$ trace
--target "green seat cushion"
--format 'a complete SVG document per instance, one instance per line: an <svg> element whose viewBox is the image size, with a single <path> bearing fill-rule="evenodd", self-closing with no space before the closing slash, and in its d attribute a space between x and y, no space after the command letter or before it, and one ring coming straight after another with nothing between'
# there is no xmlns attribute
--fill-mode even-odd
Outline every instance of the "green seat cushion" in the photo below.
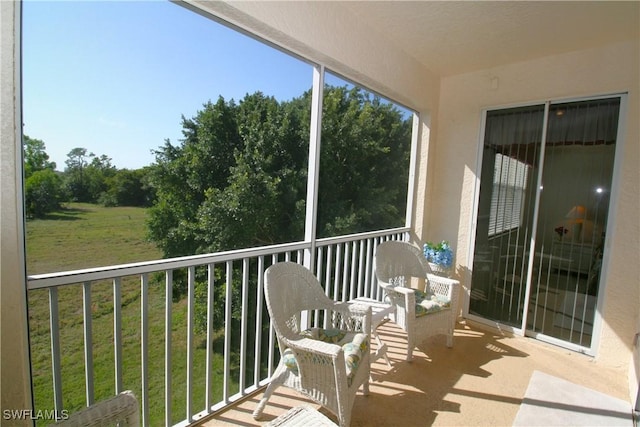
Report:
<svg viewBox="0 0 640 427"><path fill-rule="evenodd" d="M415 295L416 302L415 309L416 317L423 316L432 313L438 312L445 309L449 309L451 305L450 299L434 294L416 290Z"/></svg>
<svg viewBox="0 0 640 427"><path fill-rule="evenodd" d="M321 341L328 343L338 344L342 345L344 341L347 334L347 331L342 330L334 328L327 329L319 328L311 328L301 332L301 335L305 337Z"/></svg>

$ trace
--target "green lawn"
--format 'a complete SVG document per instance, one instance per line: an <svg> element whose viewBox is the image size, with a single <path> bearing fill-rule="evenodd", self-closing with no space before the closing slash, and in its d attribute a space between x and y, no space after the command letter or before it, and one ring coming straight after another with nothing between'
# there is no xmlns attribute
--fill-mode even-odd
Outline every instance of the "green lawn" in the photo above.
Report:
<svg viewBox="0 0 640 427"><path fill-rule="evenodd" d="M134 262L161 258L161 253L150 243L145 240L145 225L146 211L141 208L120 207L108 208L86 204L70 204L64 209L46 218L27 221L27 270L29 275ZM86 405L82 305L82 285L59 287L59 303L63 393L65 409L74 411ZM115 392L113 333L113 283L93 283L91 296L95 397L98 401L110 396ZM165 300L164 278L150 277L148 310L149 318L149 350L148 361L149 383L150 425L162 425L164 420ZM29 311L34 390L36 409L49 410L54 407L51 367L49 312L49 293L45 290L29 291ZM133 390L140 397L141 371L140 325L141 321L139 276L122 279L122 305L123 371L124 388ZM182 300L172 305L172 401L173 421L177 422L185 417L186 387L186 302ZM194 382L193 409L197 412L204 408L205 336L196 334L193 373ZM214 355L215 373L222 373L222 352L218 345ZM217 384L214 391L216 401L222 397L221 385ZM237 390L237 381L231 387Z"/></svg>
<svg viewBox="0 0 640 427"><path fill-rule="evenodd" d="M67 205L65 209L49 215L44 219L29 220L26 227L27 241L27 274L38 274L158 259L162 257L161 253L154 244L146 240L146 210L142 208L126 207L105 208L97 205L74 203Z"/></svg>

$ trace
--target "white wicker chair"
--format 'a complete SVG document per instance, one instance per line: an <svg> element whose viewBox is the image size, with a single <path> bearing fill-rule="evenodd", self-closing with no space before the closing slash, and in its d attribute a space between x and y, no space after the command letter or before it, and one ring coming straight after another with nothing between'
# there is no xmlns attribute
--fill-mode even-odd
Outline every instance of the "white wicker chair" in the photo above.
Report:
<svg viewBox="0 0 640 427"><path fill-rule="evenodd" d="M457 316L460 283L456 280L443 277L432 273L427 261L420 249L406 242L388 241L380 244L376 249L375 270L379 286L383 288L390 301L396 308L392 320L406 332L408 344L406 360L411 361L414 347L429 337L440 333L447 334L447 347L453 347L453 333ZM426 279L424 292L434 300L426 299L422 303L429 306L430 310L424 310L422 306L417 308L424 311L416 315L416 302L420 303L422 294L418 293L418 301L416 301L416 291L410 288L412 277ZM431 311L432 305L435 310Z"/></svg>
<svg viewBox="0 0 640 427"><path fill-rule="evenodd" d="M130 391L125 391L106 400L101 401L70 415L67 419L57 422L52 426L59 427L108 427L115 426L140 427L139 412L139 404L134 394Z"/></svg>
<svg viewBox="0 0 640 427"><path fill-rule="evenodd" d="M276 334L280 351L280 361L272 376L264 395L253 414L255 419L259 419L270 396L280 386L286 386L295 390L334 413L342 427L349 426L357 390L362 386L365 396L369 391L370 353L369 335L371 322L371 308L366 305L335 302L326 296L318 280L307 268L292 262L275 263L265 271L265 300ZM357 367L348 378L344 348L340 345L309 338L302 335L301 312L308 310L323 310L329 320L328 327L365 335L367 346L363 349ZM296 365L298 369L291 369L291 355Z"/></svg>

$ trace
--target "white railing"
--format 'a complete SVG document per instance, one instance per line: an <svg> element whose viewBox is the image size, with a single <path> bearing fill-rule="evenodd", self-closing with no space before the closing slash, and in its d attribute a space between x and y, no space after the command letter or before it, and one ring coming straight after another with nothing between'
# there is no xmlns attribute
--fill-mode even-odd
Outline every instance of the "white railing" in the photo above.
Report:
<svg viewBox="0 0 640 427"><path fill-rule="evenodd" d="M27 279L29 292L48 292L51 375L53 386L53 406L58 414L64 409L79 410L78 402L67 403L63 395L64 368L63 351L67 355L69 347L62 337L58 290L62 287L82 287L82 299L75 303L82 311L82 328L85 398L82 404L91 405L96 401L96 373L94 369L94 323L92 287L104 287L106 281L112 289L113 311L108 315L113 317L113 392L118 393L127 389L135 390L141 405L142 425L175 425L188 425L232 403L264 386L276 365L279 356L263 298L263 272L269 265L282 261L303 262L304 252L312 249L310 244L302 242L202 255L32 276ZM361 296L379 299L383 296L373 277L373 261L376 246L384 240L407 240L408 228L388 230L317 240L313 249L315 261L312 267L328 295L335 300L345 301ZM186 302L186 335L185 350L173 341L176 319L175 308ZM127 299L140 299L139 326L134 325L127 316L123 319L123 285L127 282ZM203 360L195 360L197 311L206 331L206 353ZM182 351L186 352L185 380L179 387L175 386L176 362L173 356ZM132 362L123 355L125 338L129 342L134 336L139 342L139 363ZM164 337L150 336L150 327L158 328L150 318L150 311L162 311ZM124 365L139 369L139 380L123 379ZM186 294L177 304L173 297L175 285L186 286ZM156 295L164 290L160 308L150 306L150 294ZM163 375L165 380L160 386L163 390L150 386L151 380ZM174 406L183 407L180 398L184 392L184 415L174 414ZM163 361L155 360L162 340L164 344ZM222 359L222 375L214 366L214 358ZM206 288L206 297L198 292L199 283ZM214 342L222 336L222 349L216 348ZM151 368L163 363L164 373ZM163 401L151 408L149 399ZM139 289L131 290L131 282L139 282ZM36 389L36 409L52 409L39 407ZM149 357L150 350L154 350L155 357ZM127 329L123 335L123 320Z"/></svg>

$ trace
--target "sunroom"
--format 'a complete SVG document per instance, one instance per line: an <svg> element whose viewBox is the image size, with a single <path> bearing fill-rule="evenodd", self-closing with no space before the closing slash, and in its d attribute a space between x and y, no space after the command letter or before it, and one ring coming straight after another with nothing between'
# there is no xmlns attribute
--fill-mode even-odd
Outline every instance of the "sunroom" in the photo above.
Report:
<svg viewBox="0 0 640 427"><path fill-rule="evenodd" d="M90 269L26 276L22 180L21 2L1 3L2 58L2 253L1 312L2 410L64 410L92 404L104 398L99 381L108 382L110 395L130 388L138 395L143 424L190 425L260 392L271 374L277 354L265 311L251 309L261 302L261 272L274 261L291 260L310 266L333 298L346 300L361 296L381 298L371 267L376 245L385 240L406 240L420 246L427 241L450 241L455 251L455 270L450 274L462 283L459 335L490 328L587 356L590 370L625 370L629 404L638 409L640 306L639 160L640 156L640 10L638 2L225 2L185 1L175 5L241 31L310 64L313 72L307 193L304 232L298 242ZM401 106L411 119L404 223L386 229L320 238L316 232L316 170L320 165L322 89L328 76L337 77ZM220 271L227 283L239 282L239 295L221 294L228 326L234 309L240 312L238 330L223 330L223 338L208 336L202 349L192 338L172 344L172 292L174 270L188 276L185 327L192 331L195 280L202 273ZM35 292L46 292L50 343L47 359L51 392L45 401L34 395L29 338L28 297ZM109 355L95 354L91 311L92 293L102 286L109 287L113 333ZM79 346L71 349L58 322L58 292L76 289L82 339ZM130 315L121 299L132 279L135 283L137 354L123 354L122 321ZM160 272L164 299L159 326L150 310L149 299L157 296L148 281ZM106 381L93 369L95 358L109 357L113 367ZM77 354L79 378L71 379L60 354ZM171 377L176 358L185 363L182 383ZM81 387L82 403L69 402L69 387ZM159 342L162 346L159 360L149 358L150 349ZM411 424L411 418L395 419L381 425ZM213 354L221 357L221 372L213 368ZM206 326L208 335L215 333L212 313ZM24 416L14 425L30 425L36 421ZM124 371L136 369L135 381Z"/></svg>

